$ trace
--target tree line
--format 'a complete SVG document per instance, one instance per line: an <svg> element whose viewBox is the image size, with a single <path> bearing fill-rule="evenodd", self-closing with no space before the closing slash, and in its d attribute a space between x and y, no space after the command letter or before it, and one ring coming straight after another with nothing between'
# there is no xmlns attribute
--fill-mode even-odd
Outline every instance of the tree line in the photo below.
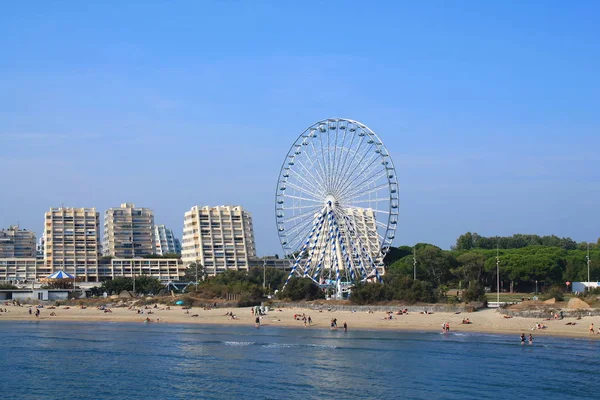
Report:
<svg viewBox="0 0 600 400"><path fill-rule="evenodd" d="M497 261L499 266L501 287L504 291L529 292L534 291L537 280L538 289L553 286L566 286L566 282L587 281L587 255L588 243L578 243L569 238L561 238L554 236L525 235L519 234L508 237L485 237L469 232L460 236L451 250L443 250L436 246L425 243L419 243L413 247L403 246L394 249L386 258L389 273L412 277L414 273L414 259L416 254L417 267L416 271L417 279L424 280L437 287L441 285L466 288L473 282L496 290L497 268ZM600 280L600 247L598 242L589 244L590 254L590 277L591 281Z"/></svg>

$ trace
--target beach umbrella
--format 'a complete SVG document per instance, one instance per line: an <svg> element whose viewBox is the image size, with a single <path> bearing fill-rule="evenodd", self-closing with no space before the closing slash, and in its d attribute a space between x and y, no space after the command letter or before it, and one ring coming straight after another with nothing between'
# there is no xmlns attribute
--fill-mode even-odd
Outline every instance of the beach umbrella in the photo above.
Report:
<svg viewBox="0 0 600 400"><path fill-rule="evenodd" d="M174 304L179 305L183 305L184 303L184 301L180 300L179 300Z"/></svg>

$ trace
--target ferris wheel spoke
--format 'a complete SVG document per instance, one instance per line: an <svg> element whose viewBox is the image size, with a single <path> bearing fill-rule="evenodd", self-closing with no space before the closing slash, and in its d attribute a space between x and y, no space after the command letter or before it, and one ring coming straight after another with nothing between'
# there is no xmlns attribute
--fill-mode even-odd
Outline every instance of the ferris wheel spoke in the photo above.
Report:
<svg viewBox="0 0 600 400"><path fill-rule="evenodd" d="M311 231L310 227L315 223L315 221L307 220L307 222L296 226L302 226L302 229L298 229L295 234L288 237L288 242L292 248L298 248L298 245L304 242L309 235ZM290 232L294 231L291 228Z"/></svg>
<svg viewBox="0 0 600 400"><path fill-rule="evenodd" d="M311 168L314 167L314 163L307 167L300 159L298 163L300 165L301 169L303 169L306 173L310 179L310 181L303 177L301 179L308 185L313 188L313 190L323 193L325 192L325 188L322 184L322 179L319 175L319 173L317 169L314 170L314 175L311 171ZM301 174L296 170L295 177L300 178Z"/></svg>
<svg viewBox="0 0 600 400"><path fill-rule="evenodd" d="M329 191L328 182L328 178L330 174L328 161L327 158L327 153L326 148L323 143L323 136L328 133L327 127L326 125L325 130L323 133L320 129L321 125L319 125L319 131L318 138L320 143L321 151L320 156L322 160L324 167L325 170L324 179L323 183L327 191L328 189Z"/></svg>
<svg viewBox="0 0 600 400"><path fill-rule="evenodd" d="M373 203L381 202L390 201L390 198L388 197L384 198L376 198L370 199L358 200L346 201L345 204L352 204Z"/></svg>
<svg viewBox="0 0 600 400"><path fill-rule="evenodd" d="M318 183L319 182L315 177L311 175L309 171L306 171L310 176L312 178L312 182L303 177L298 171L294 171L293 179L294 178L300 180L313 192L318 193L323 194L324 190ZM290 183L290 180L286 181ZM304 167L303 164L302 167Z"/></svg>
<svg viewBox="0 0 600 400"><path fill-rule="evenodd" d="M307 188L302 188L304 187L299 186L294 183L288 181L285 185L293 188L302 193L312 196L315 200L319 198L320 197L318 194L308 190Z"/></svg>
<svg viewBox="0 0 600 400"><path fill-rule="evenodd" d="M287 194L283 197L288 198L290 198L300 200L313 202L321 204L324 202L321 200L312 199L304 197L293 195L289 195Z"/></svg>
<svg viewBox="0 0 600 400"><path fill-rule="evenodd" d="M316 148L315 147L314 140L310 140L310 145L313 151L313 158L318 165L320 169L321 173L320 174L320 183L325 189L325 180L324 178L326 175L324 167L321 162L319 155Z"/></svg>
<svg viewBox="0 0 600 400"><path fill-rule="evenodd" d="M345 145L346 143L346 139L347 127L346 125L342 131L343 131L341 142L336 143L336 153L339 148L339 153L336 159L337 159L334 170L334 175L336 179L339 177L340 169L345 152L345 149L347 153L347 149ZM339 130L340 126L338 123L338 128ZM335 185L335 180L334 182L334 187Z"/></svg>
<svg viewBox="0 0 600 400"><path fill-rule="evenodd" d="M377 192L385 188L389 188L389 183L383 183L368 189L364 189L364 184L370 180L365 180L359 183L358 183L353 187L351 192L345 193L343 197L346 201L355 199L368 194Z"/></svg>
<svg viewBox="0 0 600 400"><path fill-rule="evenodd" d="M344 185L340 187L340 192L343 194L348 191L349 188L356 184L359 179L363 179L367 175L369 175L372 171L382 167L376 162L380 159L375 152L373 155L369 156L367 160L363 164L356 174L356 175L352 177L354 179L347 179L344 184Z"/></svg>
<svg viewBox="0 0 600 400"><path fill-rule="evenodd" d="M292 216L288 218L285 218L285 222L288 223L295 220L305 218L312 215L314 216L314 214L318 213L318 208L316 207L311 210L302 212L302 213L295 215Z"/></svg>
<svg viewBox="0 0 600 400"><path fill-rule="evenodd" d="M356 135L352 135L351 138L349 146L346 148L345 155L344 159L340 166L339 172L336 174L337 178L337 180L335 184L334 185L334 191L337 186L339 186L339 183L343 178L347 172L345 168L348 160L349 155L353 150L353 148L352 148ZM343 147L345 143L345 135L344 137L344 141L342 144ZM347 125L346 127L346 131L348 131L349 127Z"/></svg>
<svg viewBox="0 0 600 400"><path fill-rule="evenodd" d="M304 151L306 161L311 163L309 165L305 165L303 159L299 157L298 161L315 182L317 184L324 189L323 182L323 177L320 172L318 167L316 169L315 163L319 161L316 156L316 150L314 149L314 145L311 140L312 149L315 150L315 154L311 155L308 150ZM314 175L312 174L314 169ZM320 179L316 179L317 176Z"/></svg>
<svg viewBox="0 0 600 400"><path fill-rule="evenodd" d="M335 181L336 175L336 159L338 147L338 134L339 126L336 122L335 135L333 145L332 163L331 168L332 173L331 174L331 187L333 187L333 182Z"/></svg>
<svg viewBox="0 0 600 400"><path fill-rule="evenodd" d="M354 153L354 157L351 158L350 161L345 169L339 177L335 188L334 189L337 193L342 188L347 180L351 178L363 161L367 155L367 151L362 152L362 156L361 153L361 149L364 142L365 144L365 136L362 136L356 148L349 149ZM355 156L361 155L358 160Z"/></svg>
<svg viewBox="0 0 600 400"><path fill-rule="evenodd" d="M350 185L351 187L353 183L357 178L362 177L366 170L370 168L378 159L377 154L373 152L370 155L364 154L363 157L358 165L362 165L362 167L356 171L351 175L345 179L342 183L339 189L339 194L340 192L342 197ZM365 163L365 158L367 159Z"/></svg>
<svg viewBox="0 0 600 400"><path fill-rule="evenodd" d="M322 205L315 205L317 204L313 205L296 206L286 207L278 207L277 210L289 211L299 209L305 209L309 208L311 209L318 210L323 207L320 206Z"/></svg>

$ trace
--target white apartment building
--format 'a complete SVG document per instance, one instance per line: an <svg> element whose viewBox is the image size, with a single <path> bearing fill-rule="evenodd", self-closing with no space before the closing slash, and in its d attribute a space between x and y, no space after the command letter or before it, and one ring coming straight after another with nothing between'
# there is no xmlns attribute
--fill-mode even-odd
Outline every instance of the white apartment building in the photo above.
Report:
<svg viewBox="0 0 600 400"><path fill-rule="evenodd" d="M154 253L158 255L173 254L181 254L181 244L179 240L175 237L172 230L165 227L165 225L155 225L155 237L156 253Z"/></svg>
<svg viewBox="0 0 600 400"><path fill-rule="evenodd" d="M34 232L26 230L20 229L18 225L14 225L4 230L0 230L0 258L28 258L36 256L36 241Z"/></svg>
<svg viewBox="0 0 600 400"><path fill-rule="evenodd" d="M0 258L0 281L17 281L34 280L39 277L38 274L39 265L36 258Z"/></svg>
<svg viewBox="0 0 600 400"><path fill-rule="evenodd" d="M352 227L357 236L353 236L355 243L357 238L374 260L380 259L380 249L381 243L377 231L375 212L369 208L350 207L345 209L346 215L350 218L345 222Z"/></svg>
<svg viewBox="0 0 600 400"><path fill-rule="evenodd" d="M44 248L44 272L53 272L61 270L74 275L83 280L93 282L98 280L98 261L100 253L99 215L95 208L51 208L45 215L44 235L45 239Z"/></svg>
<svg viewBox="0 0 600 400"><path fill-rule="evenodd" d="M184 264L199 263L204 267L207 274L212 275L229 270L248 270L250 263L250 259L256 257L256 251L251 214L239 206L228 206L206 207L195 206L185 213L182 249L182 259Z"/></svg>
<svg viewBox="0 0 600 400"><path fill-rule="evenodd" d="M103 255L121 258L125 258L142 257L146 255L155 254L156 248L155 242L154 221L154 216L153 211L147 208L140 208L131 203L124 203L118 208L111 208L105 212L104 224Z"/></svg>

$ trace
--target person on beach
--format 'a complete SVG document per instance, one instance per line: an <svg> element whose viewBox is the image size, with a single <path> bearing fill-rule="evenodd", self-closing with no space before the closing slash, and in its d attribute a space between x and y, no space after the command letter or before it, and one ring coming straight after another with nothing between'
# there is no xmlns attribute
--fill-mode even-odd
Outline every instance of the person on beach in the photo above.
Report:
<svg viewBox="0 0 600 400"><path fill-rule="evenodd" d="M446 331L446 325L444 321L442 324L442 333L445 333Z"/></svg>
<svg viewBox="0 0 600 400"><path fill-rule="evenodd" d="M520 336L521 345L524 345L526 338L523 332Z"/></svg>
<svg viewBox="0 0 600 400"><path fill-rule="evenodd" d="M33 309L29 308L29 315L32 315L32 310Z"/></svg>
<svg viewBox="0 0 600 400"><path fill-rule="evenodd" d="M528 338L529 344L530 345L534 344L533 343L533 338L532 334L529 334L529 340Z"/></svg>
<svg viewBox="0 0 600 400"><path fill-rule="evenodd" d="M448 331L449 333L450 329L449 322L446 322L445 328L447 333Z"/></svg>
<svg viewBox="0 0 600 400"><path fill-rule="evenodd" d="M590 334L594 334L594 325L595 324L591 323L589 329Z"/></svg>
<svg viewBox="0 0 600 400"><path fill-rule="evenodd" d="M255 321L255 325L257 328L260 327L260 317L258 316L256 316Z"/></svg>
<svg viewBox="0 0 600 400"><path fill-rule="evenodd" d="M346 322L343 323L344 332L347 332L348 327Z"/></svg>

